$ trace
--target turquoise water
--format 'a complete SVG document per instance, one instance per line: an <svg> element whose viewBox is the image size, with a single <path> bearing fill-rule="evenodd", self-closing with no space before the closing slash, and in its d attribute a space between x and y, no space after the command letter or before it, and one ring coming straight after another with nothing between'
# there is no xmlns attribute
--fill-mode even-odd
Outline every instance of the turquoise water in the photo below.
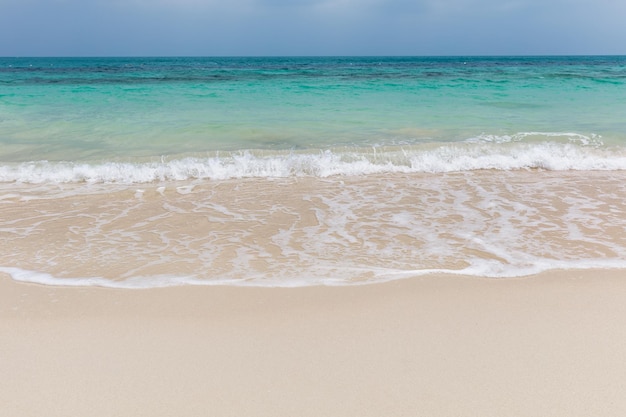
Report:
<svg viewBox="0 0 626 417"><path fill-rule="evenodd" d="M505 278L537 274L556 269L626 269L626 57L330 57L318 58L0 58L0 272L18 280L43 284L140 288L176 285L255 285L264 286L347 285L441 273Z"/></svg>
<svg viewBox="0 0 626 417"><path fill-rule="evenodd" d="M626 118L626 57L508 57L370 58L341 57L335 58L1 58L0 68L0 181L149 181L166 177L182 178L262 175L327 175L320 155L345 162L365 159L373 164L363 170L378 170L390 164L398 169L448 171L483 168L519 168L520 153L546 153L535 146L522 149L512 144L559 144L548 152L571 160L535 159L534 165L555 169L625 168ZM460 164L450 144L463 144L459 156L483 157L482 164ZM107 176L105 167L111 162L128 164L123 168L134 176ZM81 174L67 172L68 164L88 164ZM22 163L48 161L37 173ZM247 163L234 169L232 159L246 154ZM345 173L356 174L356 168L348 163ZM576 146L574 154L562 145ZM431 163L418 163L426 157Z"/></svg>

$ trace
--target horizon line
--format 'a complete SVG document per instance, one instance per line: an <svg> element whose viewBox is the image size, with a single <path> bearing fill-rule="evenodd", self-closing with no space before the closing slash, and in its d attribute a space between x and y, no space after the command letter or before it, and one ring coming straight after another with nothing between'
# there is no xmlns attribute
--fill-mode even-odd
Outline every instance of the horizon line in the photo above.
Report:
<svg viewBox="0 0 626 417"><path fill-rule="evenodd" d="M122 54L120 55L0 55L0 58L15 58L19 59L26 58L345 58L442 58L473 57L477 58L486 57L589 57L624 57L626 54L425 54L421 55L403 54L394 55L378 54L367 55L349 54L344 55L342 54L317 55L313 54L307 55L292 55L288 54L284 55L275 54L259 55L174 55L167 54L163 55L130 55Z"/></svg>

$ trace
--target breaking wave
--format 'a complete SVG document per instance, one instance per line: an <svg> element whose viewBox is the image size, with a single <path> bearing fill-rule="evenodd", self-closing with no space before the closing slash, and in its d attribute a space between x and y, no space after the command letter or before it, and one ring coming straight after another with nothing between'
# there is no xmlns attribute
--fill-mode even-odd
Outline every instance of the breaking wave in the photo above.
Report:
<svg viewBox="0 0 626 417"><path fill-rule="evenodd" d="M246 151L218 154L204 157L194 156L138 162L107 161L94 163L33 161L0 166L0 182L42 183L119 183L126 184L197 179L218 180L242 178L286 177L301 176L326 177L338 175L353 176L386 173L437 173L479 170L501 170L540 169L560 171L567 170L626 170L626 150L569 143L546 142L542 143L498 142L489 138L479 138L474 142L458 143L434 146L423 145L400 147L346 148L303 152L291 151Z"/></svg>

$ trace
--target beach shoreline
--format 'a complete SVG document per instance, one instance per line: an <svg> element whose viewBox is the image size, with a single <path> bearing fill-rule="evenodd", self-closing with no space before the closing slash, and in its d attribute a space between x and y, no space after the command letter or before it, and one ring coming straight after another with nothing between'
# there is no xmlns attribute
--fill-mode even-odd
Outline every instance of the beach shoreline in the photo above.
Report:
<svg viewBox="0 0 626 417"><path fill-rule="evenodd" d="M538 416L620 416L626 414L623 377L626 373L626 283L623 270L570 270L549 272L525 278L499 279L435 275L376 284L338 287L262 288L220 286L127 290L86 287L72 288L19 283L0 273L0 371L3 376L0 386L1 416L167 416L171 415L270 416L416 416Z"/></svg>
<svg viewBox="0 0 626 417"><path fill-rule="evenodd" d="M531 275L551 269L626 268L626 214L622 197L626 192L626 171L479 171L442 174L373 175L320 178L243 179L223 181L158 183L117 188L108 184L97 185L94 192L89 184L64 185L50 195L38 186L17 184L3 196L0 227L7 231L0 238L0 272L8 272L17 280L50 285L104 286L121 288L170 286L184 284L286 287L372 283L431 273L449 273L502 278Z"/></svg>

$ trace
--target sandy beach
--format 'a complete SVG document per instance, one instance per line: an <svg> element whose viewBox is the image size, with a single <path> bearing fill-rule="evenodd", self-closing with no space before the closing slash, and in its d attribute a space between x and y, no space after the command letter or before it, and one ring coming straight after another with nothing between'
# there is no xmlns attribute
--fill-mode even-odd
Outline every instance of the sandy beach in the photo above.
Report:
<svg viewBox="0 0 626 417"><path fill-rule="evenodd" d="M0 275L0 416L15 416L257 416L622 416L626 414L626 287L623 271L557 271L521 279L484 279L438 275L363 286L284 288L190 287L137 290L51 287L13 282L7 275Z"/></svg>

